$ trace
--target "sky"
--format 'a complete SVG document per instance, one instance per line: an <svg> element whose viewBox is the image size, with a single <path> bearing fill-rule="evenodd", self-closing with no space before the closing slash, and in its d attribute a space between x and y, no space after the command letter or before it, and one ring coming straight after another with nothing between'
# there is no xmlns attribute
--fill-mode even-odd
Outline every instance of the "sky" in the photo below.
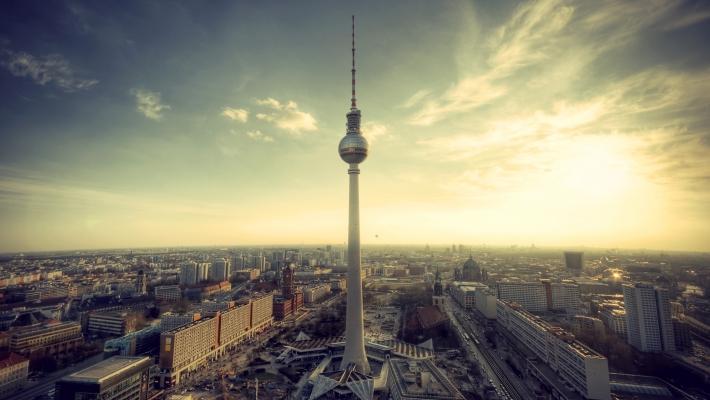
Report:
<svg viewBox="0 0 710 400"><path fill-rule="evenodd" d="M362 242L366 244L468 244L710 250L710 50L710 5L702 1L450 1L352 2L330 1L96 2L2 1L0 13L0 251L13 251L203 245L342 244L347 236L347 166L336 154L350 100L350 15L357 18L358 103L371 149L360 176Z"/></svg>

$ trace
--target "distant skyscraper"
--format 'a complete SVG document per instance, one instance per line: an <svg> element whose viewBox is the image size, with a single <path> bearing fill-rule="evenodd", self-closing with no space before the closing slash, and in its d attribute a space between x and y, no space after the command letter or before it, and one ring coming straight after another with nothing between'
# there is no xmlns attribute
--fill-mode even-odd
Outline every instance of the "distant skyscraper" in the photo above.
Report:
<svg viewBox="0 0 710 400"><path fill-rule="evenodd" d="M583 269L583 252L569 251L564 252L565 263L567 270L571 272L574 276L580 276Z"/></svg>
<svg viewBox="0 0 710 400"><path fill-rule="evenodd" d="M207 262L202 262L197 265L197 281L200 282L209 280L210 274L210 270L211 264Z"/></svg>
<svg viewBox="0 0 710 400"><path fill-rule="evenodd" d="M194 262L186 262L180 265L180 283L184 285L193 285L198 282L198 273L197 264Z"/></svg>
<svg viewBox="0 0 710 400"><path fill-rule="evenodd" d="M657 288L647 284L623 285L624 302L626 313L628 343L643 352L676 351L669 299L667 290Z"/></svg>
<svg viewBox="0 0 710 400"><path fill-rule="evenodd" d="M136 293L140 295L146 294L147 292L147 280L146 275L145 275L143 270L139 270L136 277Z"/></svg>
<svg viewBox="0 0 710 400"><path fill-rule="evenodd" d="M347 293L346 326L346 343L341 368L346 369L350 364L354 364L357 371L366 374L370 374L370 366L365 352L364 337L362 284L360 258L359 197L359 163L364 161L368 153L368 145L367 141L360 132L361 113L356 104L355 33L353 16L352 53L352 88L351 107L347 115L346 134L340 142L339 147L339 153L342 160L349 164L349 219L348 242Z"/></svg>
<svg viewBox="0 0 710 400"><path fill-rule="evenodd" d="M229 278L228 262L224 258L220 258L213 261L210 270L210 279L213 281L223 281Z"/></svg>

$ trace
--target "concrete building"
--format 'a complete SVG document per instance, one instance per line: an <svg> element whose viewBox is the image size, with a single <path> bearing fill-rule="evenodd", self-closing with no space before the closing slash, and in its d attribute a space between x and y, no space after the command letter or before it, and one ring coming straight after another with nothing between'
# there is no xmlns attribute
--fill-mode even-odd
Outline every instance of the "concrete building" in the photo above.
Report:
<svg viewBox="0 0 710 400"><path fill-rule="evenodd" d="M637 349L644 352L676 351L668 291L648 284L623 285L624 303L626 315L628 333L627 338L628 343Z"/></svg>
<svg viewBox="0 0 710 400"><path fill-rule="evenodd" d="M628 329L627 327L626 312L623 307L611 307L607 306L599 310L598 315L599 317L607 328L621 337L626 338Z"/></svg>
<svg viewBox="0 0 710 400"><path fill-rule="evenodd" d="M605 333L604 325L601 319L582 315L574 315L572 322L572 330L575 335L591 335L594 337L599 337L604 335Z"/></svg>
<svg viewBox="0 0 710 400"><path fill-rule="evenodd" d="M155 352L158 348L161 330L158 326L150 326L141 330L129 333L123 336L105 341L104 346L104 357L117 355L124 356L133 356L144 355Z"/></svg>
<svg viewBox="0 0 710 400"><path fill-rule="evenodd" d="M155 301L172 302L178 301L182 299L182 293L181 288L177 285L165 285L161 286L155 286L154 291Z"/></svg>
<svg viewBox="0 0 710 400"><path fill-rule="evenodd" d="M198 265L194 262L186 262L180 265L180 277L179 281L181 285L193 285L199 282L198 269Z"/></svg>
<svg viewBox="0 0 710 400"><path fill-rule="evenodd" d="M577 276L581 275L582 270L584 265L583 256L583 252L571 251L564 252L564 257L565 265L567 269L572 275Z"/></svg>
<svg viewBox="0 0 710 400"><path fill-rule="evenodd" d="M82 370L63 377L56 383L54 400L100 399L105 400L125 400L129 399L146 400L152 383L151 371L152 361L150 357L136 357L114 356Z"/></svg>
<svg viewBox="0 0 710 400"><path fill-rule="evenodd" d="M231 277L231 272L229 267L229 263L224 258L220 258L213 261L210 270L210 280L213 281L219 282L227 280Z"/></svg>
<svg viewBox="0 0 710 400"><path fill-rule="evenodd" d="M107 312L103 313L91 313L88 318L87 330L90 334L102 336L122 336L135 331L136 325L136 319L134 315L126 312Z"/></svg>
<svg viewBox="0 0 710 400"><path fill-rule="evenodd" d="M198 320L202 317L200 313L188 313L182 314L170 312L166 312L160 316L160 328L161 332L170 331Z"/></svg>
<svg viewBox="0 0 710 400"><path fill-rule="evenodd" d="M511 282L504 281L496 283L497 298L509 302L513 302L532 312L543 312L548 310L547 301L547 294L543 285L539 282Z"/></svg>
<svg viewBox="0 0 710 400"><path fill-rule="evenodd" d="M9 350L32 360L46 356L63 356L71 353L82 344L84 340L81 331L81 324L74 322L61 322L53 321L34 326L13 330L10 335L10 343Z"/></svg>
<svg viewBox="0 0 710 400"><path fill-rule="evenodd" d="M609 372L607 359L574 339L574 335L565 331L561 328L553 326L514 303L497 300L497 320L506 330L539 359L543 363L542 368L534 363L529 364L533 375L542 380L550 379L544 368L548 368L576 392L588 399L610 400Z"/></svg>
<svg viewBox="0 0 710 400"><path fill-rule="evenodd" d="M248 301L248 302L193 322L162 333L160 339L160 384L165 388L179 383L184 373L194 370L205 363L222 355L227 349L248 338L262 331L273 323L272 309L273 295L269 294Z"/></svg>
<svg viewBox="0 0 710 400"><path fill-rule="evenodd" d="M303 293L304 303L311 304L319 301L327 296L331 293L331 283L323 283L304 288Z"/></svg>
<svg viewBox="0 0 710 400"><path fill-rule="evenodd" d="M244 269L236 270L234 274L238 279L241 279L249 281L253 281L259 278L260 274L259 270L254 268L250 268L248 269Z"/></svg>
<svg viewBox="0 0 710 400"><path fill-rule="evenodd" d="M450 291L453 298L456 300L458 304L466 309L473 309L475 306L476 296L475 298L476 291L489 289L486 285L476 282L453 282L450 287Z"/></svg>
<svg viewBox="0 0 710 400"><path fill-rule="evenodd" d="M475 295L475 307L485 318L490 319L496 319L496 302L497 300L494 293L491 289L485 288L487 289L476 290Z"/></svg>
<svg viewBox="0 0 710 400"><path fill-rule="evenodd" d="M532 312L543 312L551 310L566 311L572 314L576 314L581 306L580 293L579 287L576 284L563 282L551 282L547 279L536 282L502 281L497 283L496 288L498 298L509 302L513 302Z"/></svg>
<svg viewBox="0 0 710 400"><path fill-rule="evenodd" d="M7 353L0 356L0 399L5 399L15 394L21 390L26 386L28 374L29 360L26 358L14 353Z"/></svg>

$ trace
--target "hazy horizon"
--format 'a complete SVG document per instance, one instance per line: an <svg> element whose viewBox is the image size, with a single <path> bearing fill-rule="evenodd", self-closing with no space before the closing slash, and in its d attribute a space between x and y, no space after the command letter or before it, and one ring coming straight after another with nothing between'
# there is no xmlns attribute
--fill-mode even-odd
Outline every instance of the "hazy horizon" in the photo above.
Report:
<svg viewBox="0 0 710 400"><path fill-rule="evenodd" d="M710 57L706 39L710 33L710 6L692 1L602 2L548 1L362 3L194 2L49 3L7 2L0 6L0 139L0 253L87 249L246 245L266 243L341 244L347 240L347 167L337 154L350 98L350 14L357 16L358 102L370 148L369 157L360 167L360 214L363 245L419 243L484 243L497 246L524 245L708 252L710 248L710 133Z"/></svg>

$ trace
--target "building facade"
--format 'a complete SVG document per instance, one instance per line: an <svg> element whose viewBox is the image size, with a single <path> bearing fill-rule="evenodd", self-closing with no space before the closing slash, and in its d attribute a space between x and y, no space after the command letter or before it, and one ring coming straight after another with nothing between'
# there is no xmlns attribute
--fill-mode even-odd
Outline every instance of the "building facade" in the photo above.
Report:
<svg viewBox="0 0 710 400"><path fill-rule="evenodd" d="M104 400L125 400L129 399L146 400L152 383L151 368L153 364L151 357L134 357L114 356L78 372L73 373L62 378L55 384L55 400L99 399Z"/></svg>
<svg viewBox="0 0 710 400"><path fill-rule="evenodd" d="M14 353L7 353L0 357L0 399L5 399L19 392L26 386L27 382L29 364L29 360L26 358Z"/></svg>
<svg viewBox="0 0 710 400"><path fill-rule="evenodd" d="M572 334L558 327L553 326L514 303L497 300L497 320L508 332L518 340L563 381L581 395L588 399L610 400L610 389L608 363L607 359L576 340Z"/></svg>
<svg viewBox="0 0 710 400"><path fill-rule="evenodd" d="M627 340L630 345L643 352L668 352L676 350L668 291L645 284L623 285L624 302L628 332Z"/></svg>
<svg viewBox="0 0 710 400"><path fill-rule="evenodd" d="M69 354L79 347L84 341L81 331L81 324L74 322L54 322L50 323L13 330L10 335L10 343L9 350L28 358L32 359L36 359L46 356L61 356Z"/></svg>

